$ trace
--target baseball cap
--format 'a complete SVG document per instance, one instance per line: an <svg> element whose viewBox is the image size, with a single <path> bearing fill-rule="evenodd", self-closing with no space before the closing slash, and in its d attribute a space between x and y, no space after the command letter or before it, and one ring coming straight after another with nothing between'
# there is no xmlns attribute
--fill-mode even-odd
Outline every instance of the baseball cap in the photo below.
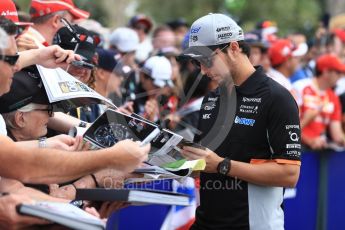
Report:
<svg viewBox="0 0 345 230"><path fill-rule="evenodd" d="M75 53L81 55L82 58L86 61L90 63L92 62L96 49L96 45L92 35L89 32L89 31L82 27L77 25L73 25L73 27L78 35L81 41L80 42L78 48ZM62 48L68 50L74 50L78 42L73 36L67 27L61 27L55 35L53 43L58 45Z"/></svg>
<svg viewBox="0 0 345 230"><path fill-rule="evenodd" d="M260 30L254 30L249 32L244 35L244 41L251 46L257 47L261 48L266 49L270 46L269 45L266 41L263 40L262 35L262 31Z"/></svg>
<svg viewBox="0 0 345 230"><path fill-rule="evenodd" d="M171 79L172 75L172 69L171 65L169 61L166 57L160 56L153 56L146 60L146 61L141 69L141 71L150 76L153 80L154 85L155 85L161 88L168 86L173 87L174 85Z"/></svg>
<svg viewBox="0 0 345 230"><path fill-rule="evenodd" d="M35 18L47 15L58 11L62 11L66 10L67 11L73 15L75 19L84 19L89 18L90 14L89 12L80 9L76 7L72 0L32 0L31 3L30 10L30 14L32 18Z"/></svg>
<svg viewBox="0 0 345 230"><path fill-rule="evenodd" d="M129 75L133 70L128 66L121 63L121 57L118 53L113 50L108 50L100 48L97 49L98 59L98 67L102 69L106 70L110 72L113 72L119 76L128 77Z"/></svg>
<svg viewBox="0 0 345 230"><path fill-rule="evenodd" d="M0 109L0 113L8 113L14 111L23 107L31 103L44 104L44 105L49 104L49 100L37 69L34 67L30 67L32 68L27 68L15 73L14 75L12 84L9 92L0 97L0 102L1 106Z"/></svg>
<svg viewBox="0 0 345 230"><path fill-rule="evenodd" d="M194 58L205 56L207 57L210 56L213 50L207 47L214 46L224 44L236 41L240 41L244 40L244 36L242 28L231 18L225 15L216 13L216 14L211 13L198 19L193 23L190 30L189 43L189 48L183 51L182 56L188 56Z"/></svg>
<svg viewBox="0 0 345 230"><path fill-rule="evenodd" d="M178 18L167 22L166 24L173 30L174 30L180 27L188 27L188 24L184 18Z"/></svg>
<svg viewBox="0 0 345 230"><path fill-rule="evenodd" d="M137 33L132 29L124 27L121 27L116 29L111 33L110 38L110 44L114 46L121 52L130 52L134 51L138 48L139 44L139 38Z"/></svg>
<svg viewBox="0 0 345 230"><path fill-rule="evenodd" d="M0 3L0 16L3 16L15 23L15 24L19 26L22 25L33 25L33 23L29 22L20 22L18 17L18 13L15 5L13 1L11 0L1 0Z"/></svg>
<svg viewBox="0 0 345 230"><path fill-rule="evenodd" d="M345 29L336 29L332 32L341 40L341 42L345 43Z"/></svg>
<svg viewBox="0 0 345 230"><path fill-rule="evenodd" d="M146 33L150 33L149 32L152 28L153 24L151 19L145 15L143 14L139 14L132 17L129 22L129 27L134 28L139 24L141 24L145 25L146 29Z"/></svg>
<svg viewBox="0 0 345 230"><path fill-rule="evenodd" d="M263 40L264 40L270 43L273 43L278 40L278 36L277 38L276 34L278 31L277 23L273 21L268 20L264 20L257 23L256 28L261 30L262 32Z"/></svg>
<svg viewBox="0 0 345 230"><path fill-rule="evenodd" d="M320 56L316 61L316 69L321 72L325 71L326 70L334 70L340 72L345 73L345 64L343 64L341 60L336 56L331 54L327 54Z"/></svg>
<svg viewBox="0 0 345 230"><path fill-rule="evenodd" d="M305 55L308 49L307 45L305 43L301 43L297 48L292 41L288 39L279 39L271 45L268 52L272 66L276 66L281 64L287 61L290 57L295 56L293 57L301 56Z"/></svg>

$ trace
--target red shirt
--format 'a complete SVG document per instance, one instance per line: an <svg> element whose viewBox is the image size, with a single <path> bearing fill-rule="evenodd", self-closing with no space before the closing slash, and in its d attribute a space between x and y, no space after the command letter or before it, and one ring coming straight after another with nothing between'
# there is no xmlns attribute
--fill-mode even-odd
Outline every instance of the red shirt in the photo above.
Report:
<svg viewBox="0 0 345 230"><path fill-rule="evenodd" d="M327 127L331 121L341 121L341 106L340 101L337 95L330 89L324 91L320 91L315 81L313 81L311 85L306 86L302 91L302 104L300 108L300 115L302 119L307 110L315 110L319 111L318 115L307 125L302 129L302 135L306 136L310 138L314 138L319 136L325 133Z"/></svg>

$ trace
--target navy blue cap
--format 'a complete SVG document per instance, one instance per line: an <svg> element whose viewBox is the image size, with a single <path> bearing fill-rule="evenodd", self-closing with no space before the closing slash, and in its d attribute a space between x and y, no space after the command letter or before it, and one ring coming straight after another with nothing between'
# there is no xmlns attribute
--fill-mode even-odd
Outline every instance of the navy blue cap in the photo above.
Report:
<svg viewBox="0 0 345 230"><path fill-rule="evenodd" d="M250 45L253 46L267 49L269 46L269 44L263 40L262 35L262 30L254 30L249 32L244 35L244 41Z"/></svg>
<svg viewBox="0 0 345 230"><path fill-rule="evenodd" d="M112 50L107 50L100 48L99 47L96 51L98 55L98 67L105 70L112 72L119 63L119 56L117 52Z"/></svg>

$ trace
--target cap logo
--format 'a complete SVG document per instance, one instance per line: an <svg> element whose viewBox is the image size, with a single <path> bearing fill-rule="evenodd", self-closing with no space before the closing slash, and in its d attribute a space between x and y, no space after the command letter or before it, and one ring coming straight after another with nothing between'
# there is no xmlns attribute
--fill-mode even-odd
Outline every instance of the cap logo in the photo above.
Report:
<svg viewBox="0 0 345 230"><path fill-rule="evenodd" d="M69 41L72 43L77 43L77 41L74 37Z"/></svg>
<svg viewBox="0 0 345 230"><path fill-rule="evenodd" d="M198 33L200 31L201 27L196 27L198 28L191 28L191 33L190 31L191 34Z"/></svg>
<svg viewBox="0 0 345 230"><path fill-rule="evenodd" d="M232 32L227 33L219 34L218 35L218 39L222 39L221 40L229 38L232 36Z"/></svg>
<svg viewBox="0 0 345 230"><path fill-rule="evenodd" d="M2 11L1 16L16 16L19 14L15 11L11 11L7 10L6 11Z"/></svg>
<svg viewBox="0 0 345 230"><path fill-rule="evenodd" d="M192 36L190 36L190 42L194 42L198 41L198 36L194 35Z"/></svg>
<svg viewBox="0 0 345 230"><path fill-rule="evenodd" d="M230 29L230 26L226 26L228 27L220 27L216 29L216 32L227 31L231 30Z"/></svg>
<svg viewBox="0 0 345 230"><path fill-rule="evenodd" d="M285 56L289 55L290 51L290 48L286 46L282 49L281 55L282 54L284 56Z"/></svg>

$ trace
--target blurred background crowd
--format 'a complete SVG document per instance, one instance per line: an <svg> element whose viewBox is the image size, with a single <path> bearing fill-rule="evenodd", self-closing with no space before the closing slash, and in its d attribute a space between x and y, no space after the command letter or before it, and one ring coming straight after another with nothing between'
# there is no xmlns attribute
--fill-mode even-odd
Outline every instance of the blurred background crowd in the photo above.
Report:
<svg viewBox="0 0 345 230"><path fill-rule="evenodd" d="M181 1L161 1L147 0L143 1L125 0L109 1L61 0L57 1L27 0L14 1L17 9L12 9L12 0L1 0L0 5L0 25L8 34L16 36L16 43L19 51L34 49L55 44L65 49L73 50L83 58L84 65L70 65L67 71L73 76L90 87L103 96L109 98L125 113L135 113L174 131L189 139L198 133L197 126L199 111L203 97L210 91L217 87L217 83L209 79L196 62L179 58L179 54L188 47L190 36L189 25L194 19L209 12L219 12L231 14L245 30L245 40L250 47L250 60L254 66L262 65L268 76L280 83L290 91L299 107L303 146L307 149L319 150L345 147L345 79L345 13L345 6L340 0L326 1L291 0L283 3L278 1L222 0L213 1L199 0ZM4 117L9 137L15 141L35 140L43 136L53 136L58 133L47 129L47 124L50 117L54 116L54 112L43 89L22 76L36 74L34 70L26 69L15 74L10 92L0 98L1 107L0 112ZM78 108L69 109L68 114L91 124L105 109L104 105L88 105ZM70 186L55 189L54 184L38 188L43 191L51 191L49 195L74 199L69 193ZM30 103L18 103L30 95ZM70 23L77 37L65 26ZM10 12L18 11L18 17Z"/></svg>
<svg viewBox="0 0 345 230"><path fill-rule="evenodd" d="M157 122L191 139L197 131L198 112L203 96L209 91L216 88L218 84L208 79L192 61L179 59L178 55L188 47L189 29L189 22L205 12L218 11L230 13L245 29L245 40L251 47L250 58L253 65L262 65L268 75L288 89L294 96L299 106L302 130L302 142L306 148L323 149L330 147L329 142L333 142L338 146L344 146L345 142L343 127L345 107L345 81L340 78L344 75L345 43L345 16L341 14L342 5L336 1L292 1L285 4L266 3L259 4L249 1L198 1L185 3L177 1L173 3L159 4L155 1L108 1L88 2L84 1L66 2L78 5L78 10L71 11L58 4L41 3L43 1L17 1L19 13L19 24L22 34L17 36L17 43L19 50L29 49L38 46L56 44L65 49L75 50L76 44L72 36L59 18L64 18L72 24L77 24L76 31L85 38L75 52L81 54L86 61L95 67L71 66L68 72L104 96L110 98L118 106L123 106L126 111L137 113L152 121ZM104 110L101 105L90 105L70 111L71 115L87 122L93 122Z"/></svg>

